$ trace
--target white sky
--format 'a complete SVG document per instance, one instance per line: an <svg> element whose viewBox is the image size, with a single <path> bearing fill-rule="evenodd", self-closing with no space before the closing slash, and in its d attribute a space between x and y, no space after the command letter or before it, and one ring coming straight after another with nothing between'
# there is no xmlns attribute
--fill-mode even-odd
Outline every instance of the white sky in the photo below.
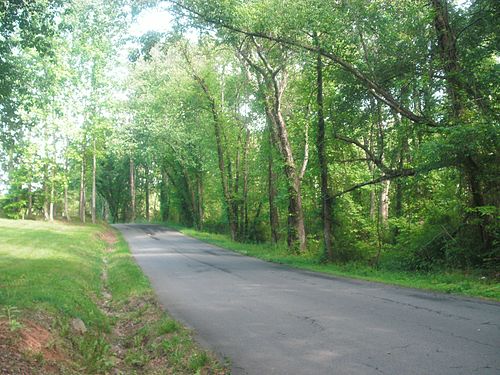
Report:
<svg viewBox="0 0 500 375"><path fill-rule="evenodd" d="M173 21L173 16L167 9L164 3L153 8L149 8L142 11L137 17L129 29L129 33L131 36L138 37L144 34L149 31L167 32L171 30Z"/></svg>

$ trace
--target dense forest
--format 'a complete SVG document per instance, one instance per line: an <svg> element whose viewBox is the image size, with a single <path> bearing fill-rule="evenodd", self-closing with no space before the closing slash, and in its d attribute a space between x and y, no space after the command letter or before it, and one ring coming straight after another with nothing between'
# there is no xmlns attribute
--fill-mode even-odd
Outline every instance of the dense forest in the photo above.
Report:
<svg viewBox="0 0 500 375"><path fill-rule="evenodd" d="M500 260L499 187L500 3L494 0L455 1L451 0L178 0L166 2L139 0L5 0L0 5L0 154L4 183L0 204L0 214L12 218L93 222L104 219L110 222L158 221L175 223L205 231L227 233L234 241L286 245L290 253L315 255L320 262L360 262L405 270L466 269L480 268L498 276ZM170 32L150 31L139 37L129 36L130 25L142 11L162 7L172 14Z"/></svg>

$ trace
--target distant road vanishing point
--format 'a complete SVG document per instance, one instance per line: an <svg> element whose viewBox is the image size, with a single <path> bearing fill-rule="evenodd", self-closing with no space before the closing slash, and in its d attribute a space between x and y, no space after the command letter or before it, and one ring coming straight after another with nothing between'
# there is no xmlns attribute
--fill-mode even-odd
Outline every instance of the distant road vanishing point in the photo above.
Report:
<svg viewBox="0 0 500 375"><path fill-rule="evenodd" d="M500 374L500 303L463 298L335 277L292 269L230 252L157 225L120 224L114 226L121 231L130 245L134 257L151 281L160 300L173 316L195 330L197 339L210 350L229 360L233 374L302 374L306 375L321 374L392 374L396 375L411 374Z"/></svg>

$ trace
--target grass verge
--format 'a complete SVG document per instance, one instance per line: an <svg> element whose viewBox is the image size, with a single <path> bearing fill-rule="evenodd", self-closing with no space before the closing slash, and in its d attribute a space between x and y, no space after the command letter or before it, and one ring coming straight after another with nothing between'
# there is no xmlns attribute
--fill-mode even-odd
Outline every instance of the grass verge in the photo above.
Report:
<svg viewBox="0 0 500 375"><path fill-rule="evenodd" d="M207 352L200 350L193 340L190 332L163 312L154 295L148 281L131 257L125 241L112 229L103 225L82 225L28 221L0 220L0 372L7 374L84 374L102 373L127 374L224 374L225 370Z"/></svg>
<svg viewBox="0 0 500 375"><path fill-rule="evenodd" d="M246 255L272 262L286 265L291 267L340 276L427 290L473 297L477 297L500 301L500 283L496 280L491 279L478 273L467 273L456 271L420 273L399 271L372 267L368 265L359 263L333 264L323 264L319 262L317 254L307 253L299 255L290 254L284 246L276 246L269 244L252 244L235 242L225 235L202 232L169 223L167 226L174 228L185 234L206 242Z"/></svg>

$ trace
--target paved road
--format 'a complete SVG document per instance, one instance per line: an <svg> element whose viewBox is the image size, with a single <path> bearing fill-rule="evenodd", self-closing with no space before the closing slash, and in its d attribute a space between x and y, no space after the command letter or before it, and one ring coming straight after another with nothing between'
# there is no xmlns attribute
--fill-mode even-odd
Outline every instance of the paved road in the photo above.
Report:
<svg viewBox="0 0 500 375"><path fill-rule="evenodd" d="M371 283L331 277L295 270L243 256L209 245L171 230L152 225L125 225L115 225L125 236L138 263L149 277L162 303L175 317L194 329L200 342L232 363L233 374L309 374L396 374L500 374L500 304L472 300Z"/></svg>

